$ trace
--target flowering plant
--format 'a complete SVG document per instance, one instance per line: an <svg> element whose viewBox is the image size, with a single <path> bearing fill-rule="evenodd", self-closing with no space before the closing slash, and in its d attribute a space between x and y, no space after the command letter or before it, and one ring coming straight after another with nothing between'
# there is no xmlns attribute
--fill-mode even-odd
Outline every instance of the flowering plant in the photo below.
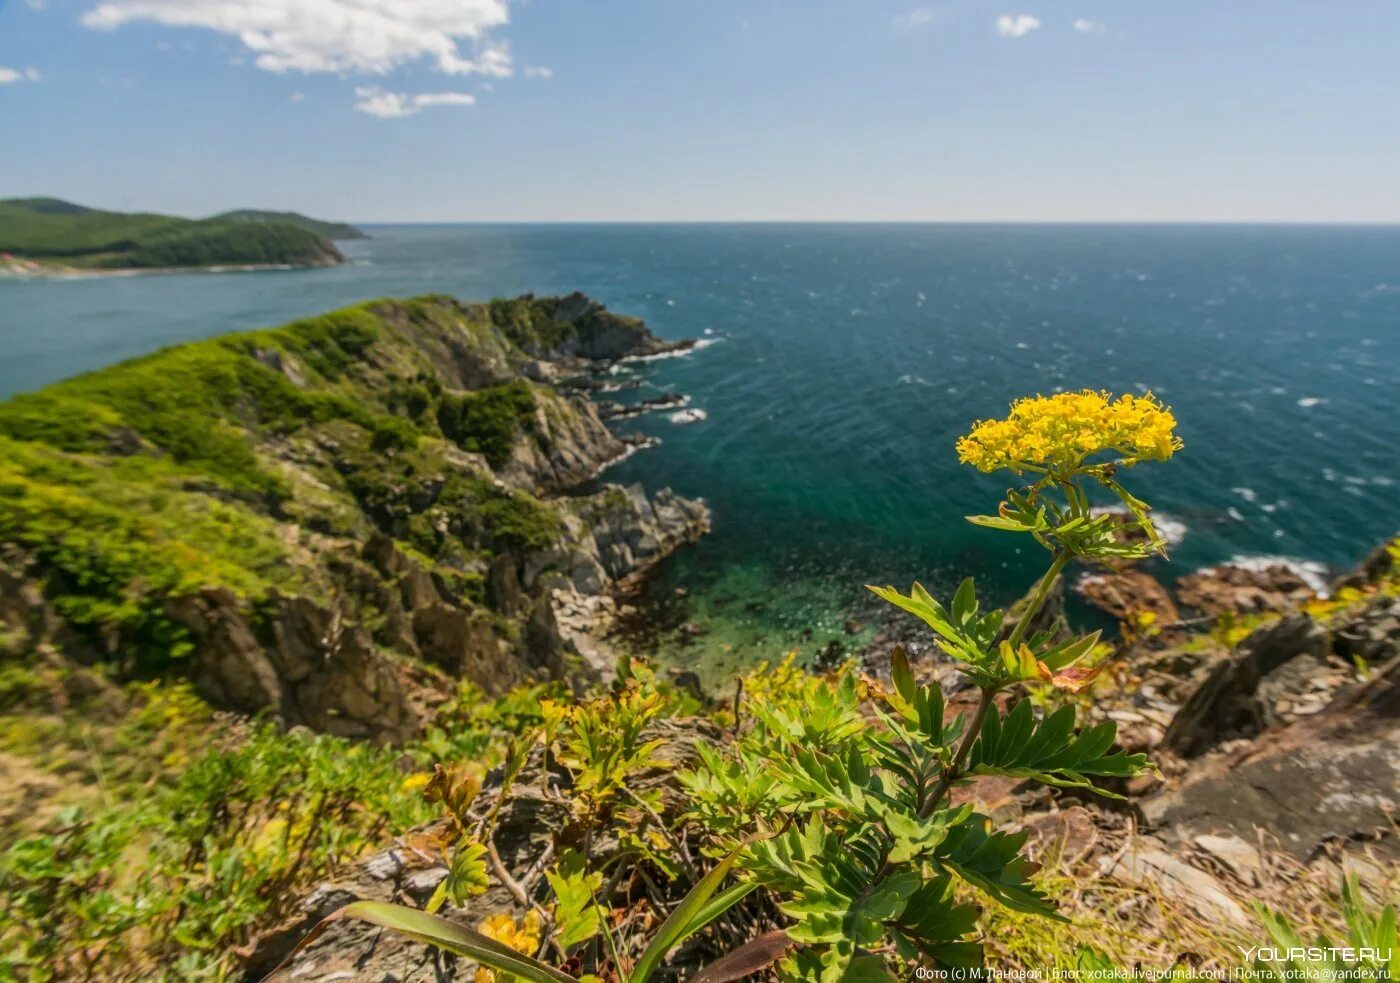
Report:
<svg viewBox="0 0 1400 983"><path fill-rule="evenodd" d="M996 515L968 517L978 525L1030 535L1050 552L1050 566L1016 616L983 608L971 579L963 581L946 607L916 582L907 596L890 586L869 589L928 624L940 647L978 687L974 708L950 716L941 687L919 683L902 649L892 653L890 689L846 667L828 679L797 672L790 662L752 673L734 699L733 740L713 747L698 741L694 768L678 777L690 801L686 822L708 838L709 870L700 876L680 835L659 821L657 804L630 791L629 778L654 762L644 728L661 708L654 678L623 675L611 696L568 708L546 704L538 740L572 776L573 816L587 827L610 814L658 838L614 831L625 852L671 874L662 846L673 848L692 884L634 959L601 914L610 890L588 865L590 833L549 872L554 901L548 910L521 890L520 902L549 916L527 925L487 920L478 932L424 910L359 901L330 916L367 920L473 959L496 972L536 983L580 983L579 979L539 959L550 944L567 965L601 934L609 945L583 965L623 983L646 983L676 946L758 891L757 911L780 911L787 924L732 950L691 977L690 983L727 983L776 963L785 979L890 983L913 966L966 971L982 965L979 899L1057 920L1056 902L1032 880L1039 867L1023 853L1028 832L1000 830L969 801L953 804L952 790L979 776L1006 776L1121 798L1098 780L1123 781L1149 768L1144 755L1115 750L1116 726L1110 721L1076 732L1073 705L1040 715L1014 691L1030 682L1077 692L1091 681L1098 633L1063 640L1032 628L1054 582L1071 559L1106 561L1163 550L1145 504L1122 487L1117 472L1142 460L1167 460L1180 446L1171 412L1150 396L1118 398L1088 391L1019 401L1006 419L979 422L957 446L962 460L987 472L999 468L1037 477L1006 495ZM486 847L469 837L440 896L461 904L484 885ZM1086 490L1097 485L1115 494L1127 515L1092 509ZM438 780L444 803L469 798ZM523 755L513 754L505 767L506 781L518 772ZM1128 536L1135 524L1146 540Z"/></svg>

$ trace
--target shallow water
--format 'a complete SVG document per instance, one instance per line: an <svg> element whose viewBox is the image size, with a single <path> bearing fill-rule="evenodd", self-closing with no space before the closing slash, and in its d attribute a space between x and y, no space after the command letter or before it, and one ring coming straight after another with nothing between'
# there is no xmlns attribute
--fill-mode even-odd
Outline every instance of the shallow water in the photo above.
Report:
<svg viewBox="0 0 1400 983"><path fill-rule="evenodd" d="M1153 391L1175 407L1187 448L1175 461L1130 472L1130 485L1182 526L1171 567L1179 572L1240 556L1276 555L1346 566L1400 525L1400 228L870 225L380 226L371 241L344 243L350 266L310 271L0 283L0 394L27 389L173 342L284 321L369 297L446 291L467 298L583 290L620 311L641 315L662 337L704 337L713 342L689 356L623 366L644 385L611 398L632 401L675 389L693 397L686 408L619 422L619 428L660 436L662 445L629 458L606 477L707 497L715 513L715 533L670 561L645 598L671 621L693 620L710 629L687 651L720 669L795 642L810 650L838 635L862 583L923 581L942 587L970 572L1004 601L1035 575L1035 561L1014 537L965 525L962 514L990 509L1004 481L956 465L952 442L976 418L997 414L1017 395L1083 387Z"/></svg>

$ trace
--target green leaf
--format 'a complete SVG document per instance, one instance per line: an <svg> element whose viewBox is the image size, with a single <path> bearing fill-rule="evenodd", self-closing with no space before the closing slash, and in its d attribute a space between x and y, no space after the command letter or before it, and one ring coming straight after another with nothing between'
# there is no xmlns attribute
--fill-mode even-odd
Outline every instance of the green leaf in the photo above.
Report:
<svg viewBox="0 0 1400 983"><path fill-rule="evenodd" d="M704 876L686 895L663 923L638 961L628 983L645 983L669 951L676 945L698 929L697 920L747 845L746 842L731 852ZM731 904L739 899L734 897Z"/></svg>
<svg viewBox="0 0 1400 983"><path fill-rule="evenodd" d="M976 616L978 608L973 579L969 577L963 580L955 594L952 604L952 610L953 620L960 626L964 626Z"/></svg>
<svg viewBox="0 0 1400 983"><path fill-rule="evenodd" d="M1016 910L1064 921L1069 921L1055 912L1055 903L1030 883L1029 877L1039 867L1020 855L1020 850L1029 835L1029 830L1013 834L989 831L990 819L974 812L964 822L950 830L937 858L938 862L1007 907Z"/></svg>
<svg viewBox="0 0 1400 983"><path fill-rule="evenodd" d="M898 942L902 940L911 949L906 958L915 958L918 953L930 958L940 967L971 967L981 965L983 958L982 945L964 940L964 936L975 933L980 910L977 905L960 903L956 899L952 878L942 873L922 885L909 900L903 912L892 928L892 934Z"/></svg>
<svg viewBox="0 0 1400 983"><path fill-rule="evenodd" d="M1000 516L981 515L965 516L967 521L975 525L1007 531L1018 532L1031 532L1035 527L1017 520L1005 518Z"/></svg>
<svg viewBox="0 0 1400 983"><path fill-rule="evenodd" d="M583 856L577 850L565 850L555 867L545 873L556 897L555 921L560 945L566 950L597 935L602 926L599 907L595 901L595 892L602 886L602 874L587 871Z"/></svg>
<svg viewBox="0 0 1400 983"><path fill-rule="evenodd" d="M485 860L487 848L476 840L469 839L455 850L450 863L449 873L443 883L446 895L456 906L462 906L470 896L484 893L490 885Z"/></svg>
<svg viewBox="0 0 1400 983"><path fill-rule="evenodd" d="M968 758L967 771L973 774L995 774L1032 779L1055 786L1087 789L1110 798L1123 798L1117 794L1094 785L1088 776L1131 778L1149 768L1144 754L1109 753L1116 737L1116 723L1104 722L1073 735L1075 709L1067 704L1034 725L1030 702L1024 699L1000 721L995 713L989 715Z"/></svg>
<svg viewBox="0 0 1400 983"><path fill-rule="evenodd" d="M687 935L691 935L700 930L722 915L745 897L758 888L757 882L746 881L731 886L713 896L698 913L688 928Z"/></svg>
<svg viewBox="0 0 1400 983"><path fill-rule="evenodd" d="M905 863L918 857L933 853L946 837L949 827L965 820L972 812L973 806L969 803L955 809L939 811L926 819L889 809L884 818L886 827L895 840L888 857L890 863Z"/></svg>
<svg viewBox="0 0 1400 983"><path fill-rule="evenodd" d="M464 956L492 969L536 983L579 983L575 978L508 947L487 936L438 916L401 905L371 901L358 901L340 909L318 923L269 976L274 976L300 951L307 946L333 921L353 918L390 929L415 940Z"/></svg>

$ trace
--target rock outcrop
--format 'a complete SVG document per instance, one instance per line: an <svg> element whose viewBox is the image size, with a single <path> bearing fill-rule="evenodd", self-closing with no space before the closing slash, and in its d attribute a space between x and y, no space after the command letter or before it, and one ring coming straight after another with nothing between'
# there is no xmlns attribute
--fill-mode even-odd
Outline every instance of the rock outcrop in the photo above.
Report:
<svg viewBox="0 0 1400 983"><path fill-rule="evenodd" d="M1347 687L1317 713L1264 733L1257 740L1197 763L1180 785L1144 803L1144 811L1151 824L1176 840L1225 833L1251 841L1263 830L1299 859L1311 859L1326 843L1390 838L1389 851L1400 857L1400 846L1393 842L1394 816L1400 808L1400 765L1394 752L1400 745L1400 659L1398 655L1383 671Z"/></svg>
<svg viewBox="0 0 1400 983"><path fill-rule="evenodd" d="M1279 563L1254 569L1232 564L1225 564L1196 572L1181 578L1175 585L1178 598L1182 604L1210 616L1225 614L1248 614L1288 611L1317 596L1315 590L1294 568Z"/></svg>

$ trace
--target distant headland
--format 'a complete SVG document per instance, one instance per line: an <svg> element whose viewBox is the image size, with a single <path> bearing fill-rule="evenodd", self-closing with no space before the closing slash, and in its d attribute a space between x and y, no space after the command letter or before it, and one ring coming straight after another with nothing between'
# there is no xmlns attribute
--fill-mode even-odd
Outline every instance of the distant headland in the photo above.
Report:
<svg viewBox="0 0 1400 983"><path fill-rule="evenodd" d="M293 213L238 210L199 220L152 213L124 213L95 209L53 198L0 199L0 274L40 276L92 273L270 269L323 267L345 262L333 239L365 238L363 231L343 223L326 222Z"/></svg>

